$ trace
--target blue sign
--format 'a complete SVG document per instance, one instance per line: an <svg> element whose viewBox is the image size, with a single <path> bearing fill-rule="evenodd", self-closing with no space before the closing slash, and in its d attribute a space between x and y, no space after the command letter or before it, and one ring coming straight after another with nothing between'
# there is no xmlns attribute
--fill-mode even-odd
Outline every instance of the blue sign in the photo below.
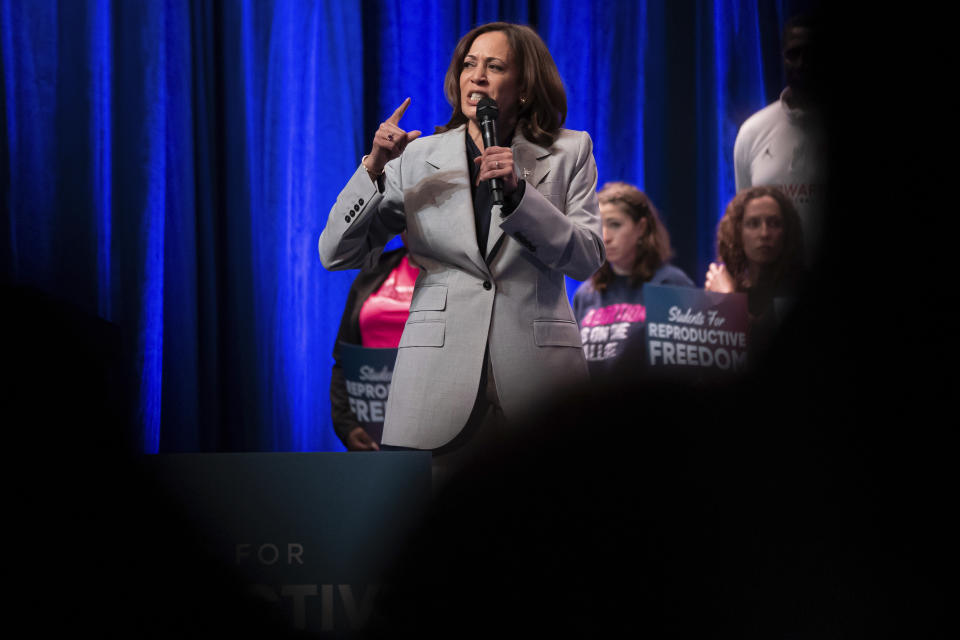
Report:
<svg viewBox="0 0 960 640"><path fill-rule="evenodd" d="M398 349L394 348L366 348L361 346L340 342L338 348L350 405L358 421L377 444L381 443L385 410Z"/></svg>
<svg viewBox="0 0 960 640"><path fill-rule="evenodd" d="M747 365L748 334L749 320L746 294L738 293L725 294L684 287L658 286L644 285L643 294L647 313L646 338L648 366L678 374L698 378L743 372Z"/></svg>

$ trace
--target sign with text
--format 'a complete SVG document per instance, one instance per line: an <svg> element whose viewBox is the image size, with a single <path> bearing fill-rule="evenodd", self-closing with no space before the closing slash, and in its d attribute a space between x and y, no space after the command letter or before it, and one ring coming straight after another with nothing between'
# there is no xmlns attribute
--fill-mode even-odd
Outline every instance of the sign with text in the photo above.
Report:
<svg viewBox="0 0 960 640"><path fill-rule="evenodd" d="M161 454L145 457L146 470L159 492L187 518L171 520L190 525L189 538L204 552L202 556L187 556L225 570L238 584L305 637L351 637L366 624L390 565L404 550L408 537L421 523L431 496L431 453L427 451L365 453L323 452Z"/></svg>
<svg viewBox="0 0 960 640"><path fill-rule="evenodd" d="M683 287L645 285L643 293L647 312L646 340L648 365L677 374L699 378L742 372L747 364L748 331L749 321L746 295L741 293L724 294Z"/></svg>
<svg viewBox="0 0 960 640"><path fill-rule="evenodd" d="M373 439L379 444L381 443L385 410L397 352L396 348L366 348L361 346L340 342L338 348L351 408L357 419Z"/></svg>

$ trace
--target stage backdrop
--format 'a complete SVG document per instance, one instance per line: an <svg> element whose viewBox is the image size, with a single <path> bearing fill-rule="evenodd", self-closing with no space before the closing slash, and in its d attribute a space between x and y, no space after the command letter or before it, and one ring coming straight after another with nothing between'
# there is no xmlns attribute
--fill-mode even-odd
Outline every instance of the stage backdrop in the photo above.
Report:
<svg viewBox="0 0 960 640"><path fill-rule="evenodd" d="M443 77L456 40L473 25L496 20L528 23L540 32L553 54L568 89L568 128L588 130L594 139L600 181L628 180L644 188L663 212L677 251L676 263L700 284L713 252L715 225L733 191L732 146L738 126L748 115L776 98L782 86L779 33L786 17L810 3L764 0L586 2L403 0L259 0L218 2L94 0L0 0L2 230L0 238L4 282L38 288L121 327L135 411L131 421L145 452L342 450L331 429L328 390L332 345L353 271L330 273L321 267L315 247L330 205L366 150L379 123L408 95L413 100L401 126L430 132L451 114L442 92Z"/></svg>

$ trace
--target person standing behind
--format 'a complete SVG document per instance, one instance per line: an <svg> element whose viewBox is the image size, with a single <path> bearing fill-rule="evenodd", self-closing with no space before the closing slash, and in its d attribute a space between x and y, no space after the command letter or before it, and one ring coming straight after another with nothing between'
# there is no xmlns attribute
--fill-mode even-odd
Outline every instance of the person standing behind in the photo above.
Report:
<svg viewBox="0 0 960 640"><path fill-rule="evenodd" d="M668 263L672 253L669 235L655 207L646 195L633 185L623 182L608 182L598 193L606 260L596 273L579 287L573 298L573 306L591 375L595 377L608 372L616 360L629 351L634 362L642 362L646 313L643 298L643 284L694 287L694 283L682 270Z"/></svg>
<svg viewBox="0 0 960 640"><path fill-rule="evenodd" d="M767 185L778 186L792 201L801 219L807 241L806 262L811 263L819 240L826 179L826 143L821 110L823 73L821 68L822 28L816 16L797 15L786 21L783 32L783 60L786 84L778 100L750 116L741 126L734 144L734 162L736 189L738 193L753 186Z"/></svg>
<svg viewBox="0 0 960 640"><path fill-rule="evenodd" d="M368 348L397 348L409 311L415 281L419 273L419 267L405 246L380 254L376 262L361 269L350 288L334 348L330 390L332 423L335 433L349 451L364 451L379 450L378 444L360 422L351 405L341 360L341 343L359 345ZM400 235L405 240L405 232Z"/></svg>

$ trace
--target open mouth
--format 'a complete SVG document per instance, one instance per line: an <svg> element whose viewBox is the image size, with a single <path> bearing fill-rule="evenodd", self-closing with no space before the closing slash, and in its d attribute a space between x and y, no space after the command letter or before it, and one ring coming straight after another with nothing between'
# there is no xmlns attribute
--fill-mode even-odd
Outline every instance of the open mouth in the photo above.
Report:
<svg viewBox="0 0 960 640"><path fill-rule="evenodd" d="M467 101L469 105L476 106L480 100L484 98L487 94L479 92L474 91L467 95Z"/></svg>

